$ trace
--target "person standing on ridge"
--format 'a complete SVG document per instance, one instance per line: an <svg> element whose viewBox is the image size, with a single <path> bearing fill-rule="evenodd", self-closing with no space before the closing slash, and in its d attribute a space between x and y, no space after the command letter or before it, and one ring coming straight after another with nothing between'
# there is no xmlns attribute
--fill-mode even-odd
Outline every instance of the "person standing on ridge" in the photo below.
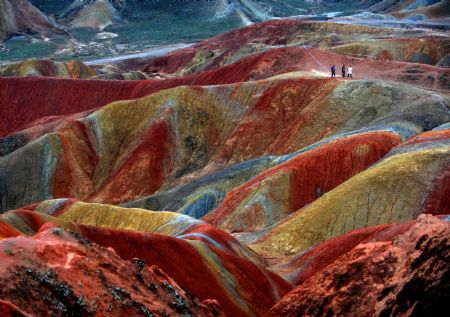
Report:
<svg viewBox="0 0 450 317"><path fill-rule="evenodd" d="M331 70L331 77L336 77L336 69L335 65L332 65Z"/></svg>
<svg viewBox="0 0 450 317"><path fill-rule="evenodd" d="M348 69L348 77L351 78L352 78L352 66L350 65Z"/></svg>
<svg viewBox="0 0 450 317"><path fill-rule="evenodd" d="M345 78L345 73L346 69L344 63L342 66L342 77Z"/></svg>

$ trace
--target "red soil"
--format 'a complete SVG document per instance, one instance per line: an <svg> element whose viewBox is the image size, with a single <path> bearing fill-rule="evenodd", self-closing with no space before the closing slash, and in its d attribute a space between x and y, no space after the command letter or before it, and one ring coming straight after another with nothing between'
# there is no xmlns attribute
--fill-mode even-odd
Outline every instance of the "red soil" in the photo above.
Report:
<svg viewBox="0 0 450 317"><path fill-rule="evenodd" d="M401 147L429 142L443 141L449 139L450 139L450 129L445 129L447 130L442 130L430 131L424 132L417 135L402 143Z"/></svg>
<svg viewBox="0 0 450 317"><path fill-rule="evenodd" d="M127 230L100 228L85 225L69 224L69 228L83 237L104 247L111 247L123 260L131 260L137 258L144 260L148 266L156 265L163 268L165 272L175 279L180 286L201 300L205 300L211 298L216 299L227 316L235 316L262 315L292 288L285 280L242 256L248 252L252 260L260 261L257 257L252 255L249 250L239 244L234 238L222 231L207 224L201 224L193 226L181 234L179 238ZM10 211L28 226L27 230L34 232L42 231L47 220L39 213L31 210L34 206L29 206L25 209ZM196 247L198 242L193 241L200 241L207 245L206 249ZM207 262L208 252L212 252L213 262ZM236 290L237 294L229 290L229 286ZM60 209L55 213L62 213ZM72 201L65 205L71 205Z"/></svg>
<svg viewBox="0 0 450 317"><path fill-rule="evenodd" d="M282 19L278 20L272 20L267 22L254 24L253 25L228 32L203 41L191 47L185 49L181 49L170 53L164 56L153 59L144 69L144 71L151 72L156 71L162 73L174 73L190 64L197 51L205 49L214 51L221 50L225 50L224 55L240 48L244 45L250 43L262 43L270 45L281 45L286 44L290 36L303 28L307 28L310 24L293 19ZM217 67L220 57L214 63Z"/></svg>
<svg viewBox="0 0 450 317"><path fill-rule="evenodd" d="M190 227L179 236L185 240L200 241L212 247L218 248L222 251L234 255L238 256L242 256L248 258L255 263L264 264L262 259L255 253L249 249L238 242L235 238L214 226L204 223L196 225Z"/></svg>
<svg viewBox="0 0 450 317"><path fill-rule="evenodd" d="M450 214L450 165L434 180L434 185L431 192L427 198L424 205L423 213L428 213L436 215L443 214Z"/></svg>
<svg viewBox="0 0 450 317"><path fill-rule="evenodd" d="M74 120L79 115L71 115L65 123L61 120L54 128L59 128L56 132L62 148L52 180L52 197L76 197L81 200L86 200L100 202L117 203L152 194L172 175L175 155L175 144L170 110L167 110L147 128L145 133L130 148L126 157L114 160L114 172L104 181L98 182L94 174L99 159L95 149L95 137L92 132L91 121L87 120L82 121ZM212 160L221 164L234 162L256 157L268 152L276 154L285 153L320 139L323 134L310 131L309 138L304 137L302 145L296 140L285 140L292 137L292 133L286 133L284 126L299 126L320 111L320 107L310 107L306 115L299 112L315 99L322 100L327 97L337 82L330 79L325 80L319 79L294 79L275 81L264 93L263 97L252 108L223 142L217 142L213 134L207 136L211 151L215 155ZM45 132L52 128L48 126L40 127L36 126L29 138L36 137L35 131ZM216 81L224 79L219 77L210 79L205 72L199 79ZM55 79L38 79L39 83L51 82ZM77 84L86 82L73 80L71 90ZM49 122L45 118L34 122ZM147 83L151 89L152 81L140 83ZM329 131L324 128L324 134ZM214 75L215 71L208 74Z"/></svg>
<svg viewBox="0 0 450 317"><path fill-rule="evenodd" d="M80 225L80 233L86 238L103 246L110 246L124 259L140 258L145 260L148 265L156 265L160 267L178 282L180 286L187 290L200 299L214 298L218 301L227 316L246 316L250 312L259 316L263 314L278 301L278 297L272 294L286 294L292 287L275 274L269 272L247 260L221 251L214 247L209 246L217 257L223 272L227 275L226 279L231 279L235 285L240 297L249 305L249 311L240 306L238 298L231 298L223 281L218 280L214 269L209 266L195 248L189 242L179 239L160 235L112 229L102 229Z"/></svg>
<svg viewBox="0 0 450 317"><path fill-rule="evenodd" d="M450 166L449 166L443 170L441 174L434 179L434 185L424 204L423 213L428 213L436 215L441 214L450 214ZM429 131L420 134L401 144L401 147L415 145L419 145L423 143L444 141L450 139L450 129L445 130Z"/></svg>
<svg viewBox="0 0 450 317"><path fill-rule="evenodd" d="M298 129L321 111L324 98L328 97L331 92L336 86L336 81L317 79L299 79L275 81L265 90L255 106L242 117L228 136L222 148L213 156L213 161L222 162L226 160L229 164L267 154L286 154L319 140L329 131L327 126L320 131L314 131L310 138L311 131L302 135L303 144L294 138L300 134ZM328 124L333 125L333 121Z"/></svg>
<svg viewBox="0 0 450 317"><path fill-rule="evenodd" d="M48 222L44 215L38 212L32 211L31 206L19 209L13 211L15 215L14 216L21 220L17 223L12 224L15 226L17 225L17 229L23 231L19 234L23 234L24 231L28 234L32 233L36 233Z"/></svg>
<svg viewBox="0 0 450 317"><path fill-rule="evenodd" d="M0 221L0 239L17 236L21 234L21 232L17 230L8 224Z"/></svg>
<svg viewBox="0 0 450 317"><path fill-rule="evenodd" d="M39 119L51 116L60 116L82 112L101 107L113 101L133 99L145 96L159 90L176 86L188 82L176 79L167 81L158 80L140 81L117 81L95 80L80 80L49 78L0 78L0 138L17 131L26 128L30 128L30 123L40 124ZM46 122L57 118L48 118Z"/></svg>
<svg viewBox="0 0 450 317"><path fill-rule="evenodd" d="M36 120L30 123L22 130L17 133L26 134L30 140L32 140L47 133L49 133L61 129L63 129L71 125L79 119L83 118L87 116L99 108L95 108L83 112L79 112L71 115L53 116L43 117Z"/></svg>
<svg viewBox="0 0 450 317"><path fill-rule="evenodd" d="M371 165L379 160L395 146L401 141L397 134L386 132L378 132L359 135L345 139L341 142L333 142L332 145L320 148L312 153L308 153L304 158L299 157L290 161L282 168L293 170L293 177L291 183L290 197L292 197L290 204L290 210L294 211L299 209L336 187L358 173L366 169Z"/></svg>
<svg viewBox="0 0 450 317"><path fill-rule="evenodd" d="M90 201L95 201L102 202L107 201L114 204L140 197L150 195L160 188L163 183L172 170L174 164L173 159L175 137L168 114L167 117L163 115L141 135L139 144L129 153L115 173L111 175L99 191L87 199Z"/></svg>
<svg viewBox="0 0 450 317"><path fill-rule="evenodd" d="M271 309L267 316L392 316L437 316L446 310L449 298L449 266L450 250L448 243L450 236L450 224L439 220L431 215L422 215L413 224L409 222L392 226L393 231L379 238L376 233L368 240L362 240L358 246L342 255L320 272L311 277L286 296L275 306ZM335 239L326 248L331 252L343 242ZM323 253L322 258L327 260Z"/></svg>
<svg viewBox="0 0 450 317"><path fill-rule="evenodd" d="M420 86L443 90L448 89L448 80L445 76L449 77L450 71L427 65L355 58L316 49L306 49L302 47L283 47L243 57L244 62L235 62L247 73L247 68L250 64L252 69L260 68L265 71L269 70L273 75L281 72L272 68L282 67L283 72L304 69L313 69L328 73L331 64L353 66L353 77L359 79L380 79L411 83ZM293 19L283 19L281 20L273 20L237 30L203 41L193 47L179 50L153 60L142 70L148 72L175 73L190 65L195 53L205 49L220 52L207 66L205 70L211 70L223 67L223 58L247 43L262 43L270 45L283 45L287 43L292 35L304 29L310 28L311 22L303 22ZM415 39L391 39L394 41L411 42L407 54L417 51L417 45L421 44ZM434 64L438 58L435 50L425 52L431 56ZM383 59L392 60L389 52L383 51L379 57ZM253 72L252 79L260 79L264 77ZM439 52L446 48L439 45ZM442 42L436 41L436 45ZM433 42L433 38L428 40ZM264 78L269 76L265 74Z"/></svg>
<svg viewBox="0 0 450 317"><path fill-rule="evenodd" d="M225 84L244 81L248 80L254 63L250 62L244 69L244 63L225 68L221 70L206 72L202 74L163 80L129 81L85 80L79 80L48 78L0 78L0 138L14 132L37 125L46 124L58 120L57 116L62 116L87 111L98 108L114 101L134 99L142 97L161 90L183 85L196 85Z"/></svg>
<svg viewBox="0 0 450 317"><path fill-rule="evenodd" d="M93 191L94 187L92 180L95 167L99 159L97 153L92 147L87 126L83 122L77 121L67 122L67 126L57 132L61 143L62 149L53 177L52 186L52 193L54 198L65 197L71 197L74 195L81 198L85 198ZM81 168L84 173L79 173Z"/></svg>
<svg viewBox="0 0 450 317"><path fill-rule="evenodd" d="M117 100L126 100L139 98L161 90L183 85L203 85L240 82L248 80L248 75L254 65L250 63L243 72L242 64L216 71L203 73L203 74L163 80L129 81L83 80L48 78L0 78L0 138L25 128L30 128L30 123L34 122L37 125L51 121L56 120L55 116L67 115L95 109Z"/></svg>
<svg viewBox="0 0 450 317"><path fill-rule="evenodd" d="M19 309L18 307L11 303L12 302L0 300L0 316L5 317L32 317L28 314L27 314Z"/></svg>
<svg viewBox="0 0 450 317"><path fill-rule="evenodd" d="M53 197L76 197L83 200L116 203L151 194L160 188L167 175L172 169L173 139L173 135L169 120L162 119L154 122L140 138L139 142L119 164L112 175L102 184L93 183L95 169L99 158L92 146L92 138L89 134L90 128L86 122L69 122L66 127L57 132L63 149L53 177L52 188Z"/></svg>
<svg viewBox="0 0 450 317"><path fill-rule="evenodd" d="M65 115L84 111L97 108L115 100L126 99L130 99L146 93L133 93L137 86L135 82L71 80L50 78L0 78L0 137L1 137L26 127L32 122L44 117Z"/></svg>
<svg viewBox="0 0 450 317"><path fill-rule="evenodd" d="M0 249L9 251L0 253L0 298L15 305L25 312L38 316L63 315L64 310L76 315L105 316L134 316L140 314L150 316L150 311L160 315L174 316L184 314L203 316L223 316L219 310L217 302L209 300L202 303L181 289L172 279L156 266L148 266L143 262L136 259L131 262L122 259L111 249L103 248L84 239L74 237L64 231L49 224L41 228L40 232L33 237L20 237L0 240ZM3 310L5 305L0 305Z"/></svg>
<svg viewBox="0 0 450 317"><path fill-rule="evenodd" d="M359 229L326 241L317 245L307 252L295 257L285 264L278 266L274 269L277 273L287 277L289 281L295 285L299 285L303 283L311 277L333 263L341 256L349 252L358 245L369 242L384 241L389 241L408 230L416 221L409 221L404 223L394 224L387 224L378 226Z"/></svg>
<svg viewBox="0 0 450 317"><path fill-rule="evenodd" d="M299 155L286 162L268 170L257 177L228 193L219 207L213 212L205 216L203 220L218 226L224 218L234 211L243 200L247 199L251 191L267 178L282 171L291 173L290 193L287 211L293 212L301 208L337 186L354 175L362 171L385 155L388 151L400 142L398 135L388 132L378 132L376 133L369 133L343 138Z"/></svg>
<svg viewBox="0 0 450 317"><path fill-rule="evenodd" d="M29 126L30 123L44 117L66 115L91 110L105 105L113 101L139 98L157 91L182 85L202 85L225 84L262 79L286 72L309 69L315 69L327 73L330 64L339 64L353 65L355 79L381 79L411 83L426 87L438 89L445 89L448 82L442 82L438 77L450 72L450 70L425 65L394 62L383 62L359 59L315 49L308 49L297 47L285 47L271 50L246 57L233 64L227 65L215 70L211 70L188 76L163 80L133 81L112 81L78 80L47 78L0 78L0 138ZM414 73L407 73L411 68Z"/></svg>
<svg viewBox="0 0 450 317"><path fill-rule="evenodd" d="M393 58L390 53L390 52L386 50L383 50L378 53L377 52L376 58L379 60L392 60Z"/></svg>
<svg viewBox="0 0 450 317"><path fill-rule="evenodd" d="M300 21L297 19L276 19L265 22L251 25L247 27L237 29L227 33L219 35L201 42L195 47L207 48L211 50L235 48L238 48L247 43L262 43L270 45L285 45L292 35L304 29L308 29L313 23Z"/></svg>
<svg viewBox="0 0 450 317"><path fill-rule="evenodd" d="M181 239L185 240L200 241L212 247L217 248L226 253L237 256L242 256L249 259L255 263L264 264L262 258L240 243L232 236L212 225L202 222L191 225L177 236ZM21 219L21 222L26 224L31 232L37 233L43 225L48 221L43 218L43 214L36 212L36 208L40 205L37 203L8 212ZM67 199L52 208L51 212L46 210L49 215L56 217L63 214L70 206L79 201L74 199ZM8 236L16 236L23 233L6 223L0 222L0 227L5 229L0 229L0 239L2 232L8 233ZM70 229L76 230L77 226L73 225Z"/></svg>
<svg viewBox="0 0 450 317"><path fill-rule="evenodd" d="M211 69L197 74L204 79L208 78L206 82L226 83L262 79L286 72L315 69L329 75L331 64L353 66L353 79L366 79L385 80L408 83L424 87L445 91L448 87L448 81L444 78L450 74L450 70L428 65L389 61L381 61L351 57L317 49L298 47L283 47L247 56L232 64L220 67L215 71ZM143 71L154 71L169 72L173 70L151 64ZM214 69L219 65L213 65Z"/></svg>

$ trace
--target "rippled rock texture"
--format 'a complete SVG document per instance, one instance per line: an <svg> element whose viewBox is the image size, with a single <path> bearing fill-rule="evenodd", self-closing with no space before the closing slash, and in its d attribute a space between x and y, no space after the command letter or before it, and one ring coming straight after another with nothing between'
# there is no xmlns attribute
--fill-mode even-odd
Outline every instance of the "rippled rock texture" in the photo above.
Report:
<svg viewBox="0 0 450 317"><path fill-rule="evenodd" d="M252 25L158 57L129 60L117 64L88 66L77 62L64 63L36 60L6 66L7 78L0 78L0 302L0 315L49 315L246 316L321 315L342 316L437 315L448 301L448 285L450 190L450 101L448 91L448 69L425 64L424 55L434 64L445 53L447 41L422 32L286 19ZM332 64L354 65L354 78L329 78L328 67ZM385 58L355 57L352 53L364 51L371 56L386 48ZM100 78L123 79L131 73L152 77L147 80L104 80ZM417 52L422 63L410 63ZM13 77L33 74L36 78ZM59 76L91 79L55 78Z"/></svg>
<svg viewBox="0 0 450 317"><path fill-rule="evenodd" d="M43 316L58 315L110 316L124 314L150 316L154 314L172 316L187 314L202 316L210 316L223 315L217 302L213 300L201 302L183 290L157 266L147 266L143 259L122 260L112 249L103 248L80 237L66 232L62 229L47 226L33 237L21 237L5 239L0 242L2 251L0 255L2 263L0 283L1 287L0 295L4 306L16 306L24 313Z"/></svg>
<svg viewBox="0 0 450 317"><path fill-rule="evenodd" d="M208 87L179 87L158 92L137 100L112 103L96 111L63 118L54 117L8 138L10 143L16 136L32 142L0 159L0 170L4 176L1 201L2 210L12 209L41 200L64 197L107 203L124 203L153 194L157 191L205 174L210 174L224 168L268 155L295 155L296 151L332 136L339 138L366 128L370 130L397 129L399 125L412 133L436 126L448 120L448 112L443 104L447 102L446 97L428 93L420 89L412 90L400 85L361 81L338 82L320 79L287 79ZM136 86L134 90L117 90L111 95L106 82L95 88L95 82L83 84L91 87L100 98L113 98L121 93L139 93L153 88L151 82L116 84L121 88ZM394 135L379 142L387 142L380 154L373 154L378 158L397 142ZM371 155L370 145L363 145L354 155ZM290 157L269 158L267 164L274 165ZM408 93L409 103L400 103ZM58 111L65 111L61 104L56 104ZM372 159L362 165L368 166L376 160ZM12 116L11 108L3 108ZM101 85L106 88L103 93L100 89ZM98 101L91 98L91 104ZM384 96L377 95L383 90ZM77 93L86 94L86 90Z"/></svg>
<svg viewBox="0 0 450 317"><path fill-rule="evenodd" d="M292 288L290 284L275 274L263 268L264 261L223 231L201 221L171 212L149 212L145 210L120 208L107 205L86 204L65 200L45 202L36 206L6 213L0 217L0 235L8 236L16 236L19 229L21 233L32 235L39 231L45 223L52 222L75 232L77 237L81 236L104 247L108 247L125 260L132 261L138 257L142 263L163 268L166 273L177 281L182 288L202 300L217 299L226 315L241 316L255 316L262 315ZM10 250L16 250L14 239L7 239L3 241L11 246ZM92 254L85 254L83 258L89 261ZM101 291L93 288L92 293L98 295ZM157 289L162 289L157 282ZM120 276L118 280L127 278ZM177 313L184 313L183 309Z"/></svg>
<svg viewBox="0 0 450 317"><path fill-rule="evenodd" d="M450 234L449 222L444 222L432 216L420 216L416 222L402 233L388 240L369 237L323 270L309 279L289 294L269 312L266 316L320 316L325 315L348 316L388 316L392 315L425 316L439 315L444 311L449 298L449 281L450 273L448 263L450 256L449 242Z"/></svg>
<svg viewBox="0 0 450 317"><path fill-rule="evenodd" d="M79 61L60 62L56 62L48 60L32 59L16 63L0 66L0 77L48 77L71 78L88 78L96 75L96 71Z"/></svg>

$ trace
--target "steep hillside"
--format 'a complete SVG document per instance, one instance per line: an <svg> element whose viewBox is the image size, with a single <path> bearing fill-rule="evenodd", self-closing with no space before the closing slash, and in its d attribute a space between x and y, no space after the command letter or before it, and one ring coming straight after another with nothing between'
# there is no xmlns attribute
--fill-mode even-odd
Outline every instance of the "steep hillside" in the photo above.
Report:
<svg viewBox="0 0 450 317"><path fill-rule="evenodd" d="M280 18L293 16L305 20L328 21L328 20L356 25L367 25L387 27L397 26L404 29L405 33L413 27L448 30L449 26L448 19L450 11L448 1L411 1L389 1L372 0L368 1L278 0L198 0L192 1L164 0L67 0L57 1L35 0L3 0L1 9L4 13L0 25L0 42L11 36L15 37L2 44L0 60L13 60L50 57L64 60L114 56L145 51L159 45L196 42L244 26L251 26L264 21L276 21ZM340 37L338 32L329 36L321 43L327 45ZM395 48L393 53L387 46L394 59L403 58L401 49ZM68 32L72 36L64 38L59 35ZM412 44L417 54L422 53Z"/></svg>
<svg viewBox="0 0 450 317"><path fill-rule="evenodd" d="M0 3L0 42L9 37L22 34L36 34L41 36L62 35L68 35L68 32L26 0L2 0Z"/></svg>
<svg viewBox="0 0 450 317"><path fill-rule="evenodd" d="M291 18L257 23L193 44L156 48L148 54L137 51L130 57L103 58L90 62L31 59L0 66L0 128L0 315L11 316L310 316L437 316L448 304L450 230L450 100L447 34L438 30L384 28L348 23L323 22ZM50 2L35 0L45 13L58 12L56 18L74 26L72 31L107 36L136 13L133 8L151 8L157 12L170 12L180 17L193 7L191 2L175 13L175 2L109 1L94 0ZM206 3L198 2L198 16L227 6L248 16L280 12L287 4L295 11L295 1L213 1L205 12ZM322 8L368 8L378 1L315 1L307 3ZM418 8L415 4L437 4L408 1L403 7L383 1L393 13ZM371 21L388 16L360 13ZM337 77L331 76L331 65L337 67ZM75 22L93 24L75 28ZM58 42L65 55L64 42Z"/></svg>
<svg viewBox="0 0 450 317"><path fill-rule="evenodd" d="M177 285L174 281L157 266L147 266L143 260L124 261L111 249L103 248L80 237L74 236L59 228L53 228L48 224L37 234L30 238L20 237L5 239L0 242L2 250L10 250L0 254L2 265L0 276L2 306L19 307L20 315L74 314L100 316L107 311L111 314L125 314L151 316L155 313L167 315L192 314L199 316L225 316L216 301L206 301L202 303ZM84 257L90 258L88 264L83 261ZM32 299L34 305L28 305ZM13 311L11 316L18 316ZM45 297L40 296L45 291Z"/></svg>
<svg viewBox="0 0 450 317"><path fill-rule="evenodd" d="M401 129L408 135L432 128L448 121L448 112L444 105L449 102L446 98L418 89L414 91L404 86L361 81L341 82L319 79L282 79L209 87L180 87L161 91L140 99L112 103L95 112L89 113L39 129L35 129L4 139L6 155L13 140L20 148L0 159L0 169L4 179L1 191L1 207L3 211L50 198L71 197L83 200L108 203L122 203L143 197L193 178L266 155L293 153L325 138L366 128L370 130ZM401 136L393 136L392 142L386 139L384 154ZM273 164L286 158L272 158ZM384 90L384 99L376 93ZM407 94L409 101L401 103ZM348 91L353 92L348 100Z"/></svg>
<svg viewBox="0 0 450 317"><path fill-rule="evenodd" d="M109 249L99 248L110 253L112 247L122 259L134 262L140 271L148 266L152 268L163 268L166 273L177 281L181 287L192 295L206 302L210 299L216 299L227 316L260 316L272 306L292 288L286 281L255 263L259 260L233 238L209 225L191 218L173 213L159 213L136 209L124 209L106 205L84 204L75 202L49 201L33 207L42 212L54 214L56 218L37 212L25 210L12 211L0 216L0 223L11 224L25 233L42 232L46 226L40 227L45 223L50 221L75 231L74 236L83 243L87 239ZM148 288L154 293L167 292L173 289L164 284L163 280ZM188 311L188 303L184 303L185 298L174 297L180 305L169 304L180 313ZM12 243L11 252L17 252L20 247L15 244L14 239L1 241L7 246ZM92 290L93 295L101 292L101 288ZM93 243L94 251L100 247ZM18 302L10 297L14 304ZM164 276L170 282L170 277Z"/></svg>
<svg viewBox="0 0 450 317"><path fill-rule="evenodd" d="M447 262L450 256L448 245L448 240L450 236L450 225L431 216L422 217L417 222L402 229L396 234L388 238L376 233L355 247L321 272L309 279L288 295L267 314L267 316L288 316L329 314L343 316L365 315L404 314L411 316L424 316L439 315L443 310L448 299L448 284L449 272Z"/></svg>

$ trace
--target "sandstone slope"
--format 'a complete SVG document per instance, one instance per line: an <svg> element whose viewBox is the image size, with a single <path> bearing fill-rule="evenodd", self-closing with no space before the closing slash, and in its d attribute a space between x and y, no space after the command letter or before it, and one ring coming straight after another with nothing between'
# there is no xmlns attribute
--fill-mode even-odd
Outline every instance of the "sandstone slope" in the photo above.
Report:
<svg viewBox="0 0 450 317"><path fill-rule="evenodd" d="M448 263L450 255L449 243L450 233L449 223L441 221L431 216L421 216L416 223L399 235L386 241L374 241L362 242L322 271L309 279L289 294L279 303L271 309L267 316L320 316L324 315L343 316L365 315L370 316L398 315L417 316L428 316L439 315L443 312L448 301L449 275Z"/></svg>

